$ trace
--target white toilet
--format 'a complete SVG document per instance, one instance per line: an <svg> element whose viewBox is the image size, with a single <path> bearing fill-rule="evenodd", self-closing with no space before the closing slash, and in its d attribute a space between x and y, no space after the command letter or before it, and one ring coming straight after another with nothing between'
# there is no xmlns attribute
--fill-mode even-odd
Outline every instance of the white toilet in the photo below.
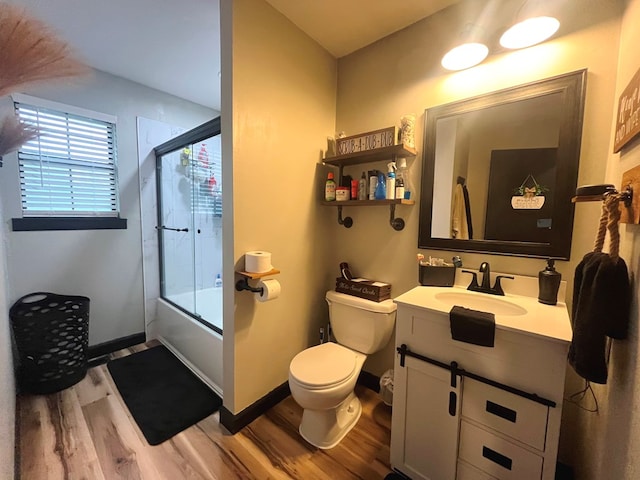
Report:
<svg viewBox="0 0 640 480"><path fill-rule="evenodd" d="M296 402L304 409L299 432L306 441L320 449L329 449L338 444L357 422L361 413L361 404L354 392L355 385L367 355L381 350L388 342L394 329L396 313L396 304L391 300L376 302L328 290L326 297L329 307L330 322L333 334L338 343L329 342L308 348L295 356L290 363L289 382L291 393Z"/></svg>

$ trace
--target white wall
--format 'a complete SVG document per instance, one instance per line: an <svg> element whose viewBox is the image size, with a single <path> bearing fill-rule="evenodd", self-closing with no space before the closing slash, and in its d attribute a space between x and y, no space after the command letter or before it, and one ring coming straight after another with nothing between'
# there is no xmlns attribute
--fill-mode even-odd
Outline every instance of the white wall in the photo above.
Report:
<svg viewBox="0 0 640 480"><path fill-rule="evenodd" d="M565 409L567 418L563 419L564 453L575 469L576 479L587 480L613 479L620 480L630 480L640 478L640 388L639 323L638 300L640 296L640 287L637 278L640 267L640 251L637 247L640 240L640 231L637 225L624 225L620 226L621 242L620 256L625 260L632 278L633 300L629 335L626 340L613 341L610 357L608 383L604 385L592 384L599 404L599 413L591 413L572 406ZM640 141L637 137L618 154L612 154L618 99L640 66L638 59L638 46L640 42L640 0L629 0L622 21L619 56L612 54L618 60L616 88L614 99L614 114L610 119L610 127L599 135L608 140L607 161L606 182L620 187L623 172L640 165ZM575 392L582 388L583 380L572 372L569 376L569 392ZM594 407L588 396L587 406Z"/></svg>
<svg viewBox="0 0 640 480"><path fill-rule="evenodd" d="M223 0L221 4L223 57L222 70L223 105L222 110L223 157L226 165L231 160L233 172L233 203L225 202L223 221L233 220L232 231L224 224L225 251L233 257L224 258L225 282L233 278L231 261L239 269L244 268L243 252L260 249L272 252L272 264L282 272L274 278L282 284L281 298L265 303L258 303L251 293L225 289L224 335L225 407L236 414L287 380L290 360L300 351L318 340L318 326L329 321L324 294L334 283L339 265L327 262L330 250L335 245L329 225L336 221L335 210L321 207L317 201L315 170L326 144L326 137L335 133L336 60L263 0ZM230 170L224 170L224 185L228 193Z"/></svg>
<svg viewBox="0 0 640 480"><path fill-rule="evenodd" d="M21 217L17 163L14 155L6 156L0 183L1 194L4 205L4 226L8 241L9 298L11 303L24 294L36 291L51 291L55 293L85 295L91 299L91 310L89 343L93 345L144 331L144 322L140 190L138 172L136 121L138 115L165 122L188 130L218 115L215 111L102 72L96 72L93 76L65 85L56 84L23 92L46 99L117 116L117 151L121 217L128 219L128 228L124 230L100 230L33 232L11 232L9 218Z"/></svg>
<svg viewBox="0 0 640 480"><path fill-rule="evenodd" d="M0 412L3 412L0 416L0 478L8 480L14 478L14 470L15 420L15 383L13 367L12 347L10 337L9 309L6 260L6 239L3 230L0 234ZM0 198L0 215L2 211L2 202ZM0 168L0 177L4 172Z"/></svg>

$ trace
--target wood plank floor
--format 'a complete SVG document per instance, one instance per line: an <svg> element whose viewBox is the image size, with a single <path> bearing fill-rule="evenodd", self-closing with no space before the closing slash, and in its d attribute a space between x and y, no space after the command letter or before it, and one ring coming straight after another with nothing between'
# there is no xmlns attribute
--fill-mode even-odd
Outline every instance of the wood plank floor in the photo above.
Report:
<svg viewBox="0 0 640 480"><path fill-rule="evenodd" d="M357 425L338 446L329 450L318 449L305 442L298 433L302 410L290 396L233 436L218 421L218 412L212 415L160 445L148 445L119 394L105 364L90 368L83 381L68 389L47 396L19 395L18 403L20 478L24 480L41 480L76 479L89 480L274 479L334 480L347 479L381 480L390 472L389 453L391 410L381 402L377 394L359 385L355 390L363 405L363 413ZM110 354L114 359L147 348L157 343L148 343Z"/></svg>

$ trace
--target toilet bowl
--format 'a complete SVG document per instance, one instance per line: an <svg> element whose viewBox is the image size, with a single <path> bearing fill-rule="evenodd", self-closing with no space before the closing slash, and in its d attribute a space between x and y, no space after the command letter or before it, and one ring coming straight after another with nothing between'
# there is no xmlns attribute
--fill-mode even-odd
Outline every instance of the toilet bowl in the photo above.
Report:
<svg viewBox="0 0 640 480"><path fill-rule="evenodd" d="M328 449L338 444L357 422L361 413L361 404L354 392L356 382L365 360L367 356L334 343L329 342L305 350L296 355L290 364L289 383L292 396L304 410L299 432L306 441L319 448Z"/></svg>
<svg viewBox="0 0 640 480"><path fill-rule="evenodd" d="M326 296L329 306L331 324L338 343L329 342L311 347L297 354L290 363L289 376L289 384L292 396L297 403L304 409L299 430L302 437L311 444L322 449L328 449L336 446L356 424L361 414L362 409L361 404L354 391L357 380L368 354L380 350L388 342L395 323L395 304L390 300L383 302L374 302L331 291Z"/></svg>

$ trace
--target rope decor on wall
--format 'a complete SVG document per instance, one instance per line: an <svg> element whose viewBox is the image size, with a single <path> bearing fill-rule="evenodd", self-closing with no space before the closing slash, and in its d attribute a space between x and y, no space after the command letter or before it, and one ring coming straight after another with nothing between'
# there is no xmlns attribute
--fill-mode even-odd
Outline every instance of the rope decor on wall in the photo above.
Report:
<svg viewBox="0 0 640 480"><path fill-rule="evenodd" d="M620 193L613 189L602 194L602 210L593 251L586 254L576 268L574 280L572 315L573 336L569 351L569 362L577 373L589 382L606 384L608 375L607 355L606 351L610 339L626 339L628 330L631 301L631 290L626 262L619 256L619 245L620 241L619 224L621 215L620 202L627 200L628 194L624 192ZM603 252L607 230L610 236L609 253Z"/></svg>

